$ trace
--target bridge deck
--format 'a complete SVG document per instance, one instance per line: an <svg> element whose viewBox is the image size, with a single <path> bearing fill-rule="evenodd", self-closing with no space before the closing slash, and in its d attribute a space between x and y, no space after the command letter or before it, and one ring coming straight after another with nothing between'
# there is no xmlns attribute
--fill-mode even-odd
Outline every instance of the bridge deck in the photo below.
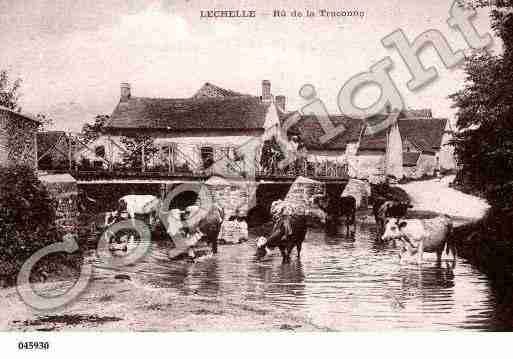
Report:
<svg viewBox="0 0 513 359"><path fill-rule="evenodd" d="M213 174L199 173L176 173L149 171L142 172L138 171L99 171L66 171L81 183L174 183L189 182L206 181ZM270 183L277 182L292 182L299 176L303 176L323 182L333 182L342 183L348 181L349 176L324 176L326 175L309 176L302 173L278 174L271 174L257 173L254 180L258 182ZM252 180L252 178L246 178L239 176L225 177L228 180ZM51 173L57 173L56 171L51 171Z"/></svg>

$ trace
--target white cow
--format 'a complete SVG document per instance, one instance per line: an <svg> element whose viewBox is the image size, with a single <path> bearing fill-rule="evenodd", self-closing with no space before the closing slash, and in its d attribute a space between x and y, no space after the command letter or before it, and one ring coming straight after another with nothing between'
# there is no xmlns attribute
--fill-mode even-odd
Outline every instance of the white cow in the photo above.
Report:
<svg viewBox="0 0 513 359"><path fill-rule="evenodd" d="M455 259L456 254L454 246L451 239L452 222L448 216L440 216L432 219L407 219L407 220L392 218L387 219L385 223L385 229L382 240L394 240L401 249L400 255L401 259L404 252L408 252L410 255L417 254L418 264L422 263L422 257L424 252L436 252L438 261L440 261L445 246L447 254L451 250Z"/></svg>
<svg viewBox="0 0 513 359"><path fill-rule="evenodd" d="M135 219L135 214L144 215L150 215L150 225L154 222L161 203L160 199L155 196L151 195L127 195L119 198L119 206L125 210L128 214L129 218L133 220Z"/></svg>

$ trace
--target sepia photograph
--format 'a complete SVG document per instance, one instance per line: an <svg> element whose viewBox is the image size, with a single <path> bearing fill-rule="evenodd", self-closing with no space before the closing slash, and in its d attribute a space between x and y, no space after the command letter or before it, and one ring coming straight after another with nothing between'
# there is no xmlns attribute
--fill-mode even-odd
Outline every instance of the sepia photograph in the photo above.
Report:
<svg viewBox="0 0 513 359"><path fill-rule="evenodd" d="M208 332L270 334L346 332L427 333L510 332L513 328L513 1L447 0L412 1L400 0L262 0L104 0L0 0L0 331L6 335L31 335L7 344L18 352L48 352L61 335L72 333Z"/></svg>

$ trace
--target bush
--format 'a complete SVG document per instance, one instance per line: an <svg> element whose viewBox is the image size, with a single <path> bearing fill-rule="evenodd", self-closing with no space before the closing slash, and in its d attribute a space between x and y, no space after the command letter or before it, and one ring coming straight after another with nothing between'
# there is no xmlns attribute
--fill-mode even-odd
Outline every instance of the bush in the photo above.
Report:
<svg viewBox="0 0 513 359"><path fill-rule="evenodd" d="M17 274L24 262L38 250L48 245L61 240L62 235L55 225L56 214L55 209L56 204L39 180L31 168L22 166L0 167L0 283L15 284ZM51 255L38 263L38 268L33 272L35 276L39 273L55 270L55 265L61 263L75 268L78 261L76 255L72 256L64 254Z"/></svg>

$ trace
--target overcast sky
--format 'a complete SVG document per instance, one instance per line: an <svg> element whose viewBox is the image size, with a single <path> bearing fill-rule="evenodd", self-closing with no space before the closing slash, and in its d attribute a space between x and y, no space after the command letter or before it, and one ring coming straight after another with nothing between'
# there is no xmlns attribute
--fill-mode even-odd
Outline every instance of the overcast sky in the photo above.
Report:
<svg viewBox="0 0 513 359"><path fill-rule="evenodd" d="M271 80L273 94L286 94L289 109L295 109L303 103L297 92L304 83L314 84L331 113L339 113L335 100L341 87L350 77L364 71L387 55L396 63L392 75L409 108L432 108L436 116L452 117L454 112L446 96L462 87L464 75L461 70L447 71L432 49L426 49L421 57L427 65L435 64L439 69L439 79L425 88L414 93L407 90L408 70L397 53L382 46L380 39L400 27L411 40L428 29L438 29L445 35L454 49L464 49L466 45L461 35L446 24L452 2L445 0L433 0L418 2L407 0L282 1L278 0L232 1L199 0L153 1L118 0L109 1L71 0L0 0L0 68L8 69L12 76L23 78L21 103L24 111L33 113L44 112L56 119L58 129L79 130L84 123L92 120L96 114L110 114L119 99L119 83L131 82L133 96L150 97L190 97L205 81L244 93L260 95L261 80ZM308 9L359 10L365 13L364 17L320 18L273 18L272 9ZM255 9L258 17L252 19L200 19L200 9ZM482 11L474 22L481 33L491 32L487 13ZM375 98L376 90L368 89L359 98L359 104L364 105Z"/></svg>

